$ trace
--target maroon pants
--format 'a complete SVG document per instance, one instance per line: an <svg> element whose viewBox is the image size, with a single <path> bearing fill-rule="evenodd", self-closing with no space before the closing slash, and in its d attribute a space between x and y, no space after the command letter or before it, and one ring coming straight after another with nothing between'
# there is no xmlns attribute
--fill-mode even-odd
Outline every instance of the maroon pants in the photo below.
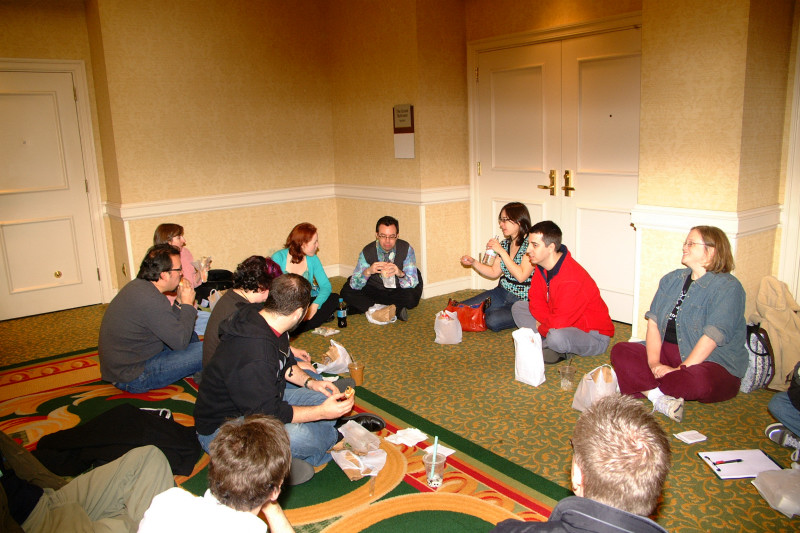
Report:
<svg viewBox="0 0 800 533"><path fill-rule="evenodd" d="M610 358L617 375L621 394L635 394L658 388L667 395L708 403L721 402L735 397L739 390L740 379L733 376L719 364L711 362L705 362L671 372L659 379L654 377L648 364L645 345L638 343L623 342L615 345L612 349ZM660 363L677 369L682 363L678 345L664 342L661 348Z"/></svg>

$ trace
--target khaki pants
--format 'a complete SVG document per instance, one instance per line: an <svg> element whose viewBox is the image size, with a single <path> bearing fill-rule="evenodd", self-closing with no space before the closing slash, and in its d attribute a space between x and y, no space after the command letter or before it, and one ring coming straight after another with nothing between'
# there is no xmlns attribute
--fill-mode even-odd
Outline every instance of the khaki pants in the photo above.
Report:
<svg viewBox="0 0 800 533"><path fill-rule="evenodd" d="M30 533L39 532L57 533L74 532L135 532L143 515L156 495L174 486L174 480L168 461L160 450L153 446L144 446L132 450L116 460L79 476L58 490L47 488L34 509L22 525L23 530Z"/></svg>

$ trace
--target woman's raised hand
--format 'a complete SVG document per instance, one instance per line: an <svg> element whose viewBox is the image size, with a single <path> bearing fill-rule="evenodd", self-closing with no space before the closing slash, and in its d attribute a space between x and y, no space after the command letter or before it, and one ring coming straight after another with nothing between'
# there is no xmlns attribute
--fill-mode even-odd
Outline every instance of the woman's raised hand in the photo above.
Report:
<svg viewBox="0 0 800 533"><path fill-rule="evenodd" d="M470 267L475 263L475 259L472 257L467 255L463 255L460 260L461 264L465 266Z"/></svg>
<svg viewBox="0 0 800 533"><path fill-rule="evenodd" d="M494 251L499 254L503 249L500 243L497 239L493 238L487 242L486 250L490 249Z"/></svg>

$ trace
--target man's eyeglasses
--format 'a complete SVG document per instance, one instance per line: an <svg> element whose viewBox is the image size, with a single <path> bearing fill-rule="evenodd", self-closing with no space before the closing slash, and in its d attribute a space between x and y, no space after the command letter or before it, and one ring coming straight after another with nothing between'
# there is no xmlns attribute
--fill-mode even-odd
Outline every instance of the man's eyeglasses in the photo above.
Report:
<svg viewBox="0 0 800 533"><path fill-rule="evenodd" d="M396 234L388 235L382 234L378 234L378 237L381 239L393 240L397 239L398 235Z"/></svg>
<svg viewBox="0 0 800 533"><path fill-rule="evenodd" d="M182 266L180 267L166 270L166 272L173 272L173 271L177 272L182 271Z"/></svg>
<svg viewBox="0 0 800 533"><path fill-rule="evenodd" d="M702 242L701 242L686 241L682 245L688 248L692 248L694 246L714 247L713 246Z"/></svg>

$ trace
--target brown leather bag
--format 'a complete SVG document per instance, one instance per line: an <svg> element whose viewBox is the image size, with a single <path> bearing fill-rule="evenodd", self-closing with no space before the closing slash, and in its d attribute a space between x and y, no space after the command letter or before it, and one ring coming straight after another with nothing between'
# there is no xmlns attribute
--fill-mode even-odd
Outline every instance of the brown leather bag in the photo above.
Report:
<svg viewBox="0 0 800 533"><path fill-rule="evenodd" d="M447 311L456 312L463 331L478 332L487 330L485 319L485 308L489 306L491 300L488 298L481 303L472 305L466 305L449 298L447 307L444 309Z"/></svg>

